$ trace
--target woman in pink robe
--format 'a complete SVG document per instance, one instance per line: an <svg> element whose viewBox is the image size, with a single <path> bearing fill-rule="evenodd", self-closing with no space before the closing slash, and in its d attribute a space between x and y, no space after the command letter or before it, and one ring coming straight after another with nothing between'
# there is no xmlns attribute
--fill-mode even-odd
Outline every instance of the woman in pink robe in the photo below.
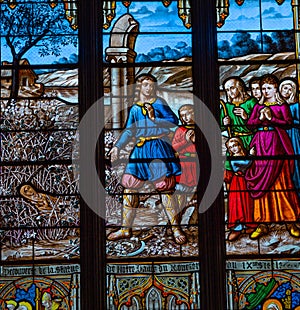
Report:
<svg viewBox="0 0 300 310"><path fill-rule="evenodd" d="M260 223L286 222L296 222L299 216L299 202L292 179L294 167L294 161L288 157L294 155L292 144L290 139L285 130L287 126L292 124L292 117L287 103L282 99L277 91L278 87L278 81L276 77L272 75L267 75L262 77L261 82L262 98L255 106L249 119L247 125L252 128L257 130L251 142L250 147L255 147L256 156L263 158L255 159L247 171L245 175L247 186L254 201L254 221ZM268 232L268 228L265 224L261 224L252 234L249 238L256 239ZM294 237L300 237L300 229L293 223L287 224L288 232Z"/></svg>

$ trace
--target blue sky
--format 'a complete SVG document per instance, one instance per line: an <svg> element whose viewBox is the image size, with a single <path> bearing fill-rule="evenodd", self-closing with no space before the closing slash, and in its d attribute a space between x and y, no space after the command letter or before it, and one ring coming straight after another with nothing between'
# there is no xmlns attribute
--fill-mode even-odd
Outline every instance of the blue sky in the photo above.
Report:
<svg viewBox="0 0 300 310"><path fill-rule="evenodd" d="M153 34L142 35L141 33L137 38L135 47L138 54L147 52L156 47L163 47L168 45L173 49L179 41L183 41L190 45L191 45L191 35L185 35L192 31L185 28L182 21L178 16L177 1L173 1L169 7L165 8L160 0L156 2L145 2L139 3L133 2L129 9L129 13L138 21L140 33L146 32L150 32ZM109 33L112 29L113 25L119 17L127 12L127 10L121 3L117 3L116 14L116 18L113 20L112 25L105 33ZM104 47L107 47L109 39L106 35L104 41ZM155 32L169 32L170 34L159 35ZM183 31L186 34L182 34Z"/></svg>
<svg viewBox="0 0 300 310"><path fill-rule="evenodd" d="M258 31L262 30L266 35L271 36L273 30L289 30L293 29L293 15L291 2L287 0L281 5L278 5L275 0L262 0L260 8L258 0L246 0L242 6L238 6L234 0L230 0L229 15L225 20L225 24L220 28L218 28L218 42L225 40L231 42L234 35L233 31L239 30L246 31L251 35L251 39L255 40L260 37ZM227 57L223 55L222 57Z"/></svg>
<svg viewBox="0 0 300 310"><path fill-rule="evenodd" d="M260 30L260 9L258 0L246 0L242 6L238 6L234 0L230 0L229 15L225 21L225 24L218 31L230 31L239 29L242 30ZM293 16L291 4L291 1L287 0L281 5L278 5L275 0L262 0L261 12L262 14L262 30L287 29L293 29Z"/></svg>
<svg viewBox="0 0 300 310"><path fill-rule="evenodd" d="M174 0L169 7L165 8L161 1L143 2L140 3L132 2L129 11L140 24L140 32L149 32L153 34L139 35L136 40L136 52L139 54L143 53L147 54L151 49L168 45L173 49L179 41L185 41L190 47L191 41L190 30L184 27L182 21L178 16L177 1ZM240 29L250 31L260 29L260 16L259 0L246 0L240 8L234 0L230 0L229 16L225 21L224 26L218 30L222 35L218 36L220 40L231 39L232 33L225 34L224 32ZM287 0L280 6L273 0L262 0L261 12L263 17L262 26L263 30L282 29L293 29L293 23L291 1ZM73 53L78 54L77 48L71 46L67 46L63 48L62 55L58 57L50 56L43 58L39 57L37 49L32 49L25 55L29 60L31 64L45 63L50 64L54 61L58 61L62 56L67 58ZM103 40L105 50L109 43L109 34L114 24L121 15L126 13L127 9L123 6L121 2L117 2L116 16L112 23L111 27L107 30ZM1 41L1 61L6 60L11 61L10 51L4 47L3 41ZM170 32L170 34L160 35L154 33L159 32Z"/></svg>
<svg viewBox="0 0 300 310"><path fill-rule="evenodd" d="M180 32L189 33L191 31L184 27L181 20L178 16L177 1L173 1L169 7L164 7L161 1L152 2L147 2L137 3L133 2L130 6L129 11L140 24L140 32L152 33L153 34L142 35L140 34L137 38L135 47L138 54L145 53L156 47L163 47L168 45L173 49L179 41L183 41L190 45L191 45L191 36L183 34ZM64 57L68 58L73 53L78 54L78 50L72 46L62 47L62 53L60 57L50 56L41 58L38 53L38 48L32 48L24 57L28 58L31 64L37 64L41 63L50 64ZM125 14L127 10L121 2L117 2L116 13L116 17L113 19L112 24L108 30L103 32L106 34L103 39L104 49L109 46L109 34L114 24L121 15ZM5 60L10 61L12 60L10 50L6 48L3 39L1 42L1 61ZM161 35L155 34L157 31L162 32L173 32L173 33Z"/></svg>
<svg viewBox="0 0 300 310"><path fill-rule="evenodd" d="M41 63L46 64L50 64L54 62L55 61L59 61L59 59L64 57L68 58L73 54L78 54L78 47L76 48L71 45L67 45L69 46L62 47L62 52L60 56L56 57L52 55L44 57L40 57L39 53L38 52L38 48L34 47L29 50L29 51L23 56L29 60L30 64L39 64ZM5 39L1 39L1 63L3 60L11 62L12 58L11 53L9 48L5 47L4 40Z"/></svg>
<svg viewBox="0 0 300 310"><path fill-rule="evenodd" d="M177 1L173 1L167 8L163 6L162 2L158 1L154 2L143 2L139 3L135 2L132 3L129 8L129 12L140 24L140 32L155 32L159 31L166 32L189 32L191 31L184 27L182 21L178 16ZM113 21L113 23L122 15L126 13L127 9L119 2L117 2L116 13L116 17ZM112 26L108 30L108 32L111 31Z"/></svg>

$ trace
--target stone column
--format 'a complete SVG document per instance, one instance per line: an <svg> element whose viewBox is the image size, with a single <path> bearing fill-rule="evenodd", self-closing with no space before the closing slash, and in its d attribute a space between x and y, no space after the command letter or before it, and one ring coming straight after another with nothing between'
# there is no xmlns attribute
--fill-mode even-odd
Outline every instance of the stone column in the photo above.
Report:
<svg viewBox="0 0 300 310"><path fill-rule="evenodd" d="M139 24L133 18L130 14L125 14L117 20L111 32L110 45L106 50L106 60L110 62L111 66L110 75L110 82L111 92L110 96L111 102L111 109L112 121L111 119L112 128L119 128L124 126L127 116L128 107L132 104L133 95L133 90L132 86L134 83L134 66L126 65L127 64L135 62L136 53L134 50L135 41L138 33Z"/></svg>
<svg viewBox="0 0 300 310"><path fill-rule="evenodd" d="M296 59L299 59L300 43L300 35L298 31L300 30L300 5L299 0L292 0L291 5L292 3L293 14L293 18L295 37L295 49L296 56L295 54ZM298 82L298 85L300 85L300 66L298 63L297 66L296 78Z"/></svg>

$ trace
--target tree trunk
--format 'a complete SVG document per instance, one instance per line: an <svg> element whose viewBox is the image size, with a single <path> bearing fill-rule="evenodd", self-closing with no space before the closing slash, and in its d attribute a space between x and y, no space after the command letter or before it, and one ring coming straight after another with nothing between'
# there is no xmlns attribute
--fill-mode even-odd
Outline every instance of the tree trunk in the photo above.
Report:
<svg viewBox="0 0 300 310"><path fill-rule="evenodd" d="M19 58L14 58L12 64L12 83L11 88L10 99L17 99L19 90L19 75L20 69L19 67L20 63Z"/></svg>

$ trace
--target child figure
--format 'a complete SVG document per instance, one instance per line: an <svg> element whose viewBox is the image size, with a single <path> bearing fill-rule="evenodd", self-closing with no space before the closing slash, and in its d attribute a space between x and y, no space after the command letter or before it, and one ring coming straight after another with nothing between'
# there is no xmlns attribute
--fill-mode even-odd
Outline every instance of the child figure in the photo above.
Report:
<svg viewBox="0 0 300 310"><path fill-rule="evenodd" d="M251 234L255 229L257 225L253 223L253 217L254 207L253 200L247 190L245 178L244 177L246 169L251 165L251 160L244 159L235 159L229 160L234 173L230 185L228 197L228 228L231 230L227 239L229 241L233 241L237 240L244 230L246 234ZM243 145L242 140L238 137L231 137L226 143L227 149L231 157L242 157L247 155L246 151ZM255 151L253 147L249 150L250 155L255 155Z"/></svg>
<svg viewBox="0 0 300 310"><path fill-rule="evenodd" d="M182 210L188 203L192 198L195 192L199 176L197 172L198 171L197 166L196 158L197 156L195 144L194 117L193 105L189 104L185 104L178 109L179 118L181 122L182 126L179 126L176 130L172 142L172 146L180 160L181 170L181 175L176 176L176 191L179 192L178 198L179 204L179 208L182 212Z"/></svg>

